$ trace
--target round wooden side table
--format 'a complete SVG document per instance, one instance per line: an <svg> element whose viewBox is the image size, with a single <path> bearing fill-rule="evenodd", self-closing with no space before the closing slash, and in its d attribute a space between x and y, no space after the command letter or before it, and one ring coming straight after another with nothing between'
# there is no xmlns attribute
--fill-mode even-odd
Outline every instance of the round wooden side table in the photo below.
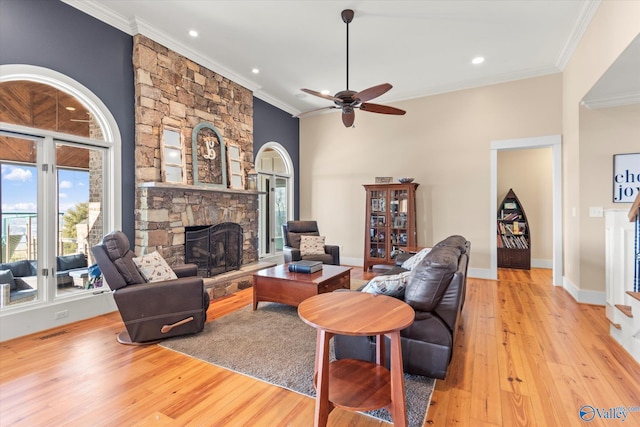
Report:
<svg viewBox="0 0 640 427"><path fill-rule="evenodd" d="M317 337L314 376L316 391L316 401L314 419L314 427L326 426L328 415L336 406L350 410L363 411L386 407L391 414L394 425L407 426L406 406L400 332L413 323L415 314L413 309L402 301L388 296L357 292L334 292L313 296L303 301L298 308L298 314L303 321L317 329ZM376 363L351 359L342 359L329 363L329 341L335 334L365 336L376 336ZM385 368L385 335L390 338L390 370Z"/></svg>

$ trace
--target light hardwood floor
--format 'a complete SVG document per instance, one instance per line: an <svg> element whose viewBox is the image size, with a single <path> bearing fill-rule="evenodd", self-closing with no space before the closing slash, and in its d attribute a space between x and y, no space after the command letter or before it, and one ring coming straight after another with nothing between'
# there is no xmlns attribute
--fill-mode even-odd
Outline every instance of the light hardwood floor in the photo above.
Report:
<svg viewBox="0 0 640 427"><path fill-rule="evenodd" d="M640 366L609 335L603 308L578 304L564 290L552 287L550 271L534 269L530 271L500 270L498 281L468 279L467 296L453 360L446 380L437 382L425 426L584 426L578 411L585 404L600 410L619 407L640 407ZM120 345L114 340L122 325L117 312L0 344L0 426L141 426L154 425L251 426L307 426L313 423L313 399L230 372L155 345L138 347ZM216 318L251 303L251 289L212 302L208 317ZM332 426L380 426L384 424L367 417L336 409L329 417ZM628 413L624 426L640 425L640 412ZM597 417L587 425L609 426L621 420L601 420ZM353 279L371 278L374 274L353 268Z"/></svg>

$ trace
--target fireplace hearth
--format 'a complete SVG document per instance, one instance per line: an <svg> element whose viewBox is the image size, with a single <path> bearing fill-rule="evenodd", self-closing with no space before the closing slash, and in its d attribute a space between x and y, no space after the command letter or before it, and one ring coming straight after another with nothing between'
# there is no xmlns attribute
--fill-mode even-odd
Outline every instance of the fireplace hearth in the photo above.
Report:
<svg viewBox="0 0 640 427"><path fill-rule="evenodd" d="M210 226L191 226L185 228L185 262L198 264L198 274L202 277L210 277L230 271L240 269L242 265L243 229L238 223L226 222Z"/></svg>

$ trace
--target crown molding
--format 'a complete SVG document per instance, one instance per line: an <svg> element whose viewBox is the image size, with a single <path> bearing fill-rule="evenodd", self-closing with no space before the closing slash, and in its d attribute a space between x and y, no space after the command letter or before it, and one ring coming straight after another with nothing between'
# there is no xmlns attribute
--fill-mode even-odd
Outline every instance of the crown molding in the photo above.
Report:
<svg viewBox="0 0 640 427"><path fill-rule="evenodd" d="M581 102L582 105L592 110L616 107L629 105L640 104L640 92L636 93L625 94L603 98L595 99L586 99Z"/></svg>
<svg viewBox="0 0 640 427"><path fill-rule="evenodd" d="M176 40L142 20L135 17L135 23L133 28L136 34L140 34L151 39L197 63L234 82L254 92L260 89L259 85L245 78L244 77L214 61L209 57L202 55L198 52Z"/></svg>
<svg viewBox="0 0 640 427"><path fill-rule="evenodd" d="M395 102L413 99L459 91L500 84L520 80L545 76L562 72L553 65L548 67L541 67L515 71L510 73L506 73L473 80L467 80L455 84L439 86L423 90L415 94L404 96L401 94L396 98L388 100L391 102Z"/></svg>
<svg viewBox="0 0 640 427"><path fill-rule="evenodd" d="M574 53L578 45L597 10L602 0L587 0L584 4L575 22L568 38L557 58L555 64L560 71L564 71L567 64Z"/></svg>
<svg viewBox="0 0 640 427"><path fill-rule="evenodd" d="M108 9L92 0L60 0L64 3L89 15L130 35L134 34L133 29L134 24L123 16Z"/></svg>
<svg viewBox="0 0 640 427"><path fill-rule="evenodd" d="M292 106L283 102L279 99L273 97L265 93L260 89L258 89L253 92L254 96L266 102L271 105L276 107L292 115L293 116L299 114L302 112Z"/></svg>
<svg viewBox="0 0 640 427"><path fill-rule="evenodd" d="M142 20L136 17L133 21L129 21L121 15L113 12L100 5L92 0L60 0L77 9L130 35L141 34L186 57L191 60L252 91L260 90L260 86L237 73L221 65L209 57L202 55L196 51L176 40Z"/></svg>

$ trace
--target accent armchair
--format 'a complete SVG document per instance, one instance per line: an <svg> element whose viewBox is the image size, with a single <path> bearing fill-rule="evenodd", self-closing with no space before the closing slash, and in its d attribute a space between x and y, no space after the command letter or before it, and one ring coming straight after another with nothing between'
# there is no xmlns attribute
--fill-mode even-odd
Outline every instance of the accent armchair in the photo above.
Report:
<svg viewBox="0 0 640 427"><path fill-rule="evenodd" d="M313 254L306 254L303 247L301 251L301 244L302 236L320 236L318 226L316 221L287 221L287 223L282 225L284 244L283 250L284 254L284 261L287 263L295 261L306 260L320 261L324 264L340 265L339 245L323 245L323 249Z"/></svg>
<svg viewBox="0 0 640 427"><path fill-rule="evenodd" d="M209 305L209 294L205 291L202 278L197 276L197 265L187 264L170 268L175 272L178 279L151 282L147 283L134 263L135 254L131 251L129 241L122 231L115 231L104 236L103 241L91 249L96 261L107 283L112 290L115 301L126 328L118 337L118 341L123 344L144 344L175 336L202 332L206 319L206 312Z"/></svg>

